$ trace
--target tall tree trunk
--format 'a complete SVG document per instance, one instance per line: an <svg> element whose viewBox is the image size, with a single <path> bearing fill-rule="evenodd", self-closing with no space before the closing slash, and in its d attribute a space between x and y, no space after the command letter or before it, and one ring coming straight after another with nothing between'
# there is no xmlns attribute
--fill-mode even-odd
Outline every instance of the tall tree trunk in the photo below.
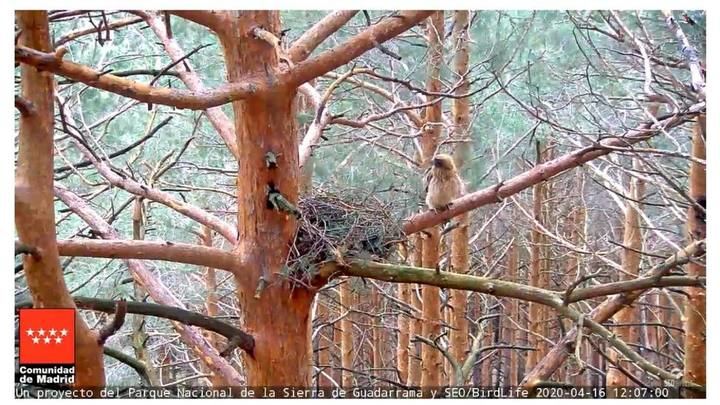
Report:
<svg viewBox="0 0 720 405"><path fill-rule="evenodd" d="M508 279L514 282L518 282L518 259L519 254L516 241L512 240L510 248L508 252ZM514 386L518 386L518 378L519 366L518 351L512 348L509 352L509 373L505 385ZM519 325L519 300L506 300L506 317ZM518 341L516 332L517 328L513 322L507 322L507 344L516 345Z"/></svg>
<svg viewBox="0 0 720 405"><path fill-rule="evenodd" d="M454 12L454 22L452 34L453 42L455 50L454 67L455 72L458 76L463 78L461 83L455 91L456 96L470 93L470 83L465 76L468 74L469 62L468 37L469 21L469 10L459 10ZM469 131L470 119L470 101L468 97L464 97L455 99L452 106L454 130L454 138L462 140L470 137ZM472 145L470 138L457 144L453 158L458 169L463 166L470 154Z"/></svg>
<svg viewBox="0 0 720 405"><path fill-rule="evenodd" d="M443 63L444 17L444 12L436 11L426 20L428 44L430 49L430 59L428 64L426 90L433 92L439 92L441 88L440 69ZM425 285L422 290L423 313L422 336L431 340L438 337L441 333L441 326L440 291L438 287ZM442 118L442 105L440 101L427 107L425 111L426 122L421 141L423 156L422 167L427 167L436 151L440 137ZM440 352L436 349L423 344L421 351L422 370L420 384L423 388L440 386L442 366L443 361ZM427 234L423 241L422 262L424 268L436 268L439 260L439 250L440 234L438 226L426 230Z"/></svg>
<svg viewBox="0 0 720 405"><path fill-rule="evenodd" d="M17 162L15 185L15 224L19 242L36 250L36 254L26 254L23 260L25 275L35 308L75 308L75 304L67 289L57 250L53 189L54 81L52 73L39 71L35 67L23 64L21 68L21 97L28 107L20 116ZM105 384L102 347L97 343L97 333L90 330L77 311L75 336L76 342L75 383L76 387L99 388ZM45 52L51 52L47 11L18 11L15 16L21 33L18 44Z"/></svg>
<svg viewBox="0 0 720 405"><path fill-rule="evenodd" d="M411 342L410 347L410 357L408 369L408 375L407 386L416 387L420 386L421 376L421 354L422 352L421 343L414 341L415 336L422 335L422 329L423 303L418 294L418 288L423 288L419 285L410 285L411 306L421 311L412 315L415 315L410 321L409 337ZM413 266L418 267L423 267L423 245L420 233L410 236L412 244L412 249L410 253L410 259Z"/></svg>
<svg viewBox="0 0 720 405"><path fill-rule="evenodd" d="M483 357L487 356L485 360L482 364L480 376L482 386L490 387L492 383L492 370L494 366L495 353L492 350L483 352ZM495 332L495 325L494 327L495 318L487 318L484 322L482 341L482 347L489 347L493 345L493 336ZM488 227L485 236L485 243L484 256L486 262L490 267L494 259L493 236L493 232L492 227ZM484 297L484 311L486 316L490 316L496 311L496 299L489 295Z"/></svg>
<svg viewBox="0 0 720 405"><path fill-rule="evenodd" d="M321 388L329 388L333 386L330 377L330 357L331 349L333 344L332 339L332 325L324 327L322 331L317 336L318 358L317 363L318 369L317 386ZM329 320L330 312L326 301L324 295L318 295L317 312L317 320L323 324Z"/></svg>
<svg viewBox="0 0 720 405"><path fill-rule="evenodd" d="M408 376L409 350L409 327L410 323L408 317L399 312L397 319L397 326L398 332L396 358L396 365L398 372L398 376L399 382L404 384L407 380ZM411 304L411 285L403 283L397 285L398 295L398 300L407 304Z"/></svg>
<svg viewBox="0 0 720 405"><path fill-rule="evenodd" d="M688 298L685 310L685 349L684 378L690 382L706 386L706 292L704 288L687 288ZM704 209L706 205L706 171L705 166L693 161L690 168L690 197ZM690 240L701 240L706 238L706 219L705 212L692 205L688 211L688 228ZM695 124L692 142L692 157L702 160L706 160L706 118L704 114L698 116ZM706 272L705 265L696 261L692 261L687 265L688 276L705 276ZM692 392L688 396L697 397L704 397L703 394Z"/></svg>
<svg viewBox="0 0 720 405"><path fill-rule="evenodd" d="M576 170L576 178L575 189L579 197L571 208L571 213L568 219L568 231L570 243L575 246L582 246L581 244L585 239L584 229L585 227L585 207L583 195L584 191L584 174L582 170ZM580 259L579 254L574 251L567 251L566 274L566 286L570 285L581 276ZM590 385L586 379L589 374L589 370L580 370L579 368L581 359L576 359L575 365L568 365L567 370L574 384L579 386ZM573 326L569 321L566 325L566 330L570 330ZM583 341L582 348L587 347L587 342ZM586 351L581 349L581 353L589 353Z"/></svg>
<svg viewBox="0 0 720 405"><path fill-rule="evenodd" d="M540 264L539 287L547 289L552 289L551 282L551 274L552 270L551 261L551 246L549 236L544 232L540 232ZM551 200L553 189L553 183L550 181L546 181L542 188L541 195L541 217L540 224L544 226L555 227L555 223L557 219L552 212L556 204L550 204L546 202ZM540 326L541 334L547 338L554 339L552 325L556 325L555 316L552 309L544 305L540 306L541 322ZM554 157L555 141L551 138L542 152L541 162L551 161ZM537 355L538 359L542 359L549 351L549 343L544 339L540 339Z"/></svg>
<svg viewBox="0 0 720 405"><path fill-rule="evenodd" d="M427 74L426 91L437 93L441 91L440 70L444 63L443 58L444 24L444 11L435 11L426 21L429 52L429 60L427 66ZM427 167L432 157L436 153L440 138L442 119L442 101L439 101L425 109L425 126L423 129L423 134L420 140L423 156L422 155L421 167Z"/></svg>
<svg viewBox="0 0 720 405"><path fill-rule="evenodd" d="M530 370L536 365L540 358L538 352L542 343L538 336L542 333L542 326L541 322L542 309L540 304L532 302L528 303L528 321L529 325L528 342L528 346L537 350L530 350L527 356L525 369ZM539 226L534 225L531 234L530 266L529 285L538 287L540 286L541 268L541 252L542 234ZM543 182L533 185L533 217L538 223L542 224L542 203L544 184ZM537 150L537 157L536 166L542 162L541 146L539 140L536 146Z"/></svg>
<svg viewBox="0 0 720 405"><path fill-rule="evenodd" d="M619 279L626 280L636 278L639 272L641 258L639 253L642 249L642 237L640 217L639 213L640 203L644 194L644 182L637 178L631 178L629 193L631 199L638 202L636 208L629 201L625 208L624 231L623 244L626 248L622 251L622 266L624 272ZM607 383L609 387L624 387L634 385L625 374L610 364L607 375ZM639 324L639 311L634 305L623 309L614 316L615 323L622 324ZM613 329L614 333L628 344L636 344L638 339L638 328L633 326L620 326ZM629 372L632 370L631 363L624 359L615 351L610 351L610 358L621 367ZM641 168L636 158L633 162L633 168L638 172Z"/></svg>
<svg viewBox="0 0 720 405"><path fill-rule="evenodd" d="M297 204L299 175L298 146L294 109L295 87L285 87L271 93L233 102L239 155L237 189L239 243L234 251L245 265L235 273L239 305L243 310L243 326L254 337L256 344L253 356L244 355L248 386L309 386L311 378L310 308L315 292L295 283L282 271L296 226L295 216L269 205L270 195L280 195L291 204ZM268 81L280 67L275 47L259 38L253 31L260 28L278 36L281 30L279 11L230 11L227 27L217 32L223 48L230 83L240 82L246 74L267 75ZM268 157L275 158L276 164L268 163Z"/></svg>
<svg viewBox="0 0 720 405"><path fill-rule="evenodd" d="M378 314L373 317L371 321L373 326L372 329L373 348L372 357L374 373L373 374L382 378L384 374L381 369L384 367L383 356L383 352L385 340L384 325L382 317L383 310L382 305L382 297L376 288L372 288L372 300L373 304L370 312L374 312Z"/></svg>
<svg viewBox="0 0 720 405"><path fill-rule="evenodd" d="M449 290L450 326L450 355L460 362L465 360L468 346L468 323L466 318L467 292L459 290ZM468 239L468 214L464 214L455 219L461 225L451 232L451 267L454 272L461 274L467 273L469 268ZM455 60L455 70L457 74L464 77L468 71L469 55L467 41L468 22L469 10L459 10L454 13L453 41L456 49ZM464 138L468 136L469 118L469 98L459 98L454 100L453 107L453 123L455 127L455 138ZM453 156L456 166L460 171L469 154L470 142L460 142L457 147ZM469 90L469 81L463 78L462 84L455 90L456 94L466 94ZM450 381L455 381L454 369L450 368Z"/></svg>
<svg viewBox="0 0 720 405"><path fill-rule="evenodd" d="M441 335L440 289L434 286L424 285L422 289L422 299L423 305L422 320L422 336L428 339L433 340ZM423 344L422 351L422 370L420 386L424 388L433 387L437 387L441 385L442 361L441 353L436 349ZM434 268L438 265L439 227L434 227L427 230L427 237L423 239L423 267L430 268Z"/></svg>
<svg viewBox="0 0 720 405"><path fill-rule="evenodd" d="M332 355L334 370L333 377L337 384L342 385L342 378L343 374L342 367L342 338L343 338L341 321L336 321L332 326L332 330L333 348ZM339 287L335 289L337 292L337 301L338 305L336 306L337 310L335 314L335 319L337 319L346 311L342 307L340 291L339 292Z"/></svg>
<svg viewBox="0 0 720 405"><path fill-rule="evenodd" d="M341 346L340 344L342 375L341 386L345 388L353 386L353 375L350 371L353 367L353 338L351 317L352 315L351 310L353 306L353 295L350 286L350 279L346 279L339 287L340 303L342 313L347 313L340 322Z"/></svg>

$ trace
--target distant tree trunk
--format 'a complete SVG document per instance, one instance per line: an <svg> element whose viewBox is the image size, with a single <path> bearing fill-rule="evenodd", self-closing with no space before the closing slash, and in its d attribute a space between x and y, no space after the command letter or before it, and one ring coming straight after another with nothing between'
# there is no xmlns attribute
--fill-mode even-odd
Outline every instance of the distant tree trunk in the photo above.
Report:
<svg viewBox="0 0 720 405"><path fill-rule="evenodd" d="M408 376L409 350L409 336L410 322L407 316L399 313L397 317L398 322L397 327L398 328L396 365L398 372L398 381L404 384L407 380ZM402 284L398 284L397 289L398 300L407 304L411 304L411 285L403 283Z"/></svg>
<svg viewBox="0 0 720 405"><path fill-rule="evenodd" d="M426 90L429 92L441 92L440 70L444 63L443 58L444 26L444 11L436 11L426 20L428 45L429 49L429 60L427 66L427 75ZM425 109L425 126L423 129L423 134L420 140L423 154L421 164L423 168L428 166L432 157L436 153L440 138L442 119L442 101L439 101Z"/></svg>
<svg viewBox="0 0 720 405"><path fill-rule="evenodd" d="M644 195L644 181L637 178L631 178L629 192L631 200L638 201L637 209L629 201L625 208L624 231L623 244L626 248L622 251L622 265L624 273L620 276L620 280L628 280L638 277L641 257L639 252L642 251L642 232L639 211L641 207L640 202ZM609 387L619 387L635 385L626 375L609 363L607 377L607 383ZM616 324L639 324L639 310L634 306L623 308L613 317ZM638 339L638 328L634 326L621 326L613 328L614 333L628 344L635 344ZM632 368L630 362L623 360L619 354L613 350L610 354L610 358L625 370L631 372ZM638 172L641 168L637 158L633 163L633 168Z"/></svg>
<svg viewBox="0 0 720 405"><path fill-rule="evenodd" d="M551 275L553 267L551 261L552 254L550 240L549 236L544 232L540 232L540 264L539 287L552 290ZM552 228L556 226L557 219L553 212L557 204L551 204L547 203L553 196L553 183L550 181L546 181L542 188L541 197L541 217L540 224L544 226L548 226ZM556 339L554 331L558 329L550 327L556 325L555 316L552 309L544 305L540 306L541 320L540 333L547 338ZM541 162L551 161L554 157L555 144L555 140L551 138L542 152ZM544 339L540 339L537 356L538 361L546 356L549 350L549 343Z"/></svg>
<svg viewBox="0 0 720 405"><path fill-rule="evenodd" d="M469 60L468 38L469 18L469 10L459 10L454 12L454 22L452 34L454 48L455 52L454 65L455 72L458 76L463 78L461 83L455 91L456 96L470 93L470 83L465 76L468 74ZM470 100L466 97L454 99L453 106L453 110L454 138L463 140L469 137L470 113ZM465 141L458 143L453 157L456 165L459 169L463 166L470 154L472 144L469 138L466 143Z"/></svg>
<svg viewBox="0 0 720 405"><path fill-rule="evenodd" d="M383 364L383 350L385 342L385 336L382 315L383 312L381 296L377 289L378 288L372 288L372 303L371 312L376 312L378 316L374 316L371 321L373 326L372 329L372 338L373 342L372 349L372 367L374 370L373 374L382 377L384 373L382 372Z"/></svg>
<svg viewBox="0 0 720 405"><path fill-rule="evenodd" d="M569 228L569 240L572 245L577 246L582 246L581 242L585 240L584 230L585 224L585 208L583 195L584 191L584 174L582 170L577 170L575 189L579 197L575 200L574 205L570 207L572 213L568 219ZM568 251L568 257L566 267L566 285L571 285L581 274L579 254L573 251ZM577 386L589 385L586 378L590 372L585 369L582 373L575 375L572 379ZM571 375L581 371L576 367L568 367L568 371ZM583 348L587 344L584 340L582 344ZM567 331L572 327L569 322ZM588 352L582 349L583 354ZM583 359L575 359L579 362Z"/></svg>
<svg viewBox="0 0 720 405"><path fill-rule="evenodd" d="M299 183L298 146L294 107L295 87L286 87L272 93L233 102L239 159L237 188L238 224L239 242L234 252L242 258L245 265L235 273L239 306L243 311L244 329L255 338L254 356L244 355L248 386L309 386L311 377L310 307L314 297L314 291L295 285L281 274L291 240L296 228L295 216L268 207L269 193L279 193L292 204L297 204ZM217 32L223 51L230 83L240 82L250 73L263 74L279 68L278 55L275 48L252 33L259 27L276 35L281 29L279 11L243 11L230 12L226 27ZM277 164L271 165L266 162L268 154L275 158Z"/></svg>
<svg viewBox="0 0 720 405"><path fill-rule="evenodd" d="M452 326L450 330L450 354L458 361L465 361L468 345L468 323L466 318L467 292L459 290L448 290L450 315L449 324ZM455 219L460 226L451 232L451 267L454 272L461 274L467 274L469 267L468 242L468 214L463 214ZM469 57L467 41L468 22L469 10L459 10L454 13L453 39L456 50L455 59L455 70L458 75L463 76L467 75ZM455 138L462 138L468 137L469 117L469 98L459 98L454 100L453 107L453 123L455 127ZM470 142L460 142L455 150L454 159L456 166L460 171L469 154ZM466 94L469 90L469 81L464 78L462 84L456 89L455 94ZM455 381L454 369L450 368L450 381Z"/></svg>
<svg viewBox="0 0 720 405"><path fill-rule="evenodd" d="M517 243L514 239L508 252L508 279L514 282L518 282L518 253ZM518 385L519 360L517 350L511 349L509 352L509 374L505 385L514 386ZM519 300L506 300L506 317L519 325ZM519 340L516 333L517 326L512 322L507 321L507 343L511 345L517 345Z"/></svg>
<svg viewBox="0 0 720 405"><path fill-rule="evenodd" d="M418 294L418 288L423 288L419 285L410 285L411 306L419 310L410 321L409 337L411 342L410 347L410 359L408 369L408 376L407 385L414 387L420 386L421 376L421 356L422 350L421 345L418 341L413 342L415 336L422 335L422 331L423 303ZM423 267L423 245L420 233L410 236L412 245L412 249L410 252L410 260L413 266L418 267Z"/></svg>
<svg viewBox="0 0 720 405"><path fill-rule="evenodd" d="M684 377L687 381L706 386L706 292L704 288L687 288L688 299L685 309L685 348ZM701 208L706 208L706 171L705 166L693 161L690 167L690 196ZM701 240L706 238L706 219L705 212L692 205L688 211L688 217L687 224L690 240ZM706 118L704 114L698 116L695 124L692 142L692 157L702 160L706 160ZM692 260L687 267L688 275L698 277L706 275L706 265ZM702 394L693 392L688 395L694 397L706 397Z"/></svg>
<svg viewBox="0 0 720 405"><path fill-rule="evenodd" d="M494 351L485 351L482 356L487 358L481 365L480 379L483 386L490 387L492 383L492 376L495 356ZM493 230L489 226L485 234L485 242L484 257L489 267L493 262L495 253L493 246ZM482 342L482 347L489 347L493 345L493 336L495 332L494 327L495 318L488 318L484 323ZM484 297L484 311L486 316L492 315L495 311L496 306L494 297L488 295Z"/></svg>
<svg viewBox="0 0 720 405"><path fill-rule="evenodd" d="M440 336L441 332L440 289L434 286L424 285L422 291L423 312L422 313L422 333L423 337L432 340ZM441 385L442 360L441 353L436 349L423 344L422 351L422 370L420 386L424 388L433 387L437 387ZM430 268L435 268L438 263L438 251L439 231L439 227L434 227L427 230L427 236L423 241L423 267Z"/></svg>
<svg viewBox="0 0 720 405"><path fill-rule="evenodd" d="M318 360L318 369L317 385L321 388L328 388L333 386L333 385L329 377L331 368L330 367L330 355L333 343L332 340L332 325L328 326L325 326L321 332L317 334ZM324 323L328 321L329 319L330 312L326 301L322 295L318 295L317 312L317 318L319 322ZM327 337L329 333L331 337Z"/></svg>
<svg viewBox="0 0 720 405"><path fill-rule="evenodd" d="M35 308L76 308L65 283L57 248L53 191L54 79L52 73L39 71L35 67L21 64L21 98L27 106L27 111L21 111L20 118L15 187L15 224L19 242L35 250L35 254L26 254L23 259L23 266L27 283ZM91 331L77 311L75 337L76 341L75 386L97 389L105 385L105 377L102 348L97 342L97 333ZM51 52L47 11L16 11L16 20L21 33L18 44L45 52Z"/></svg>
<svg viewBox="0 0 720 405"><path fill-rule="evenodd" d="M347 313L340 322L341 346L340 345L341 358L342 376L341 385L346 388L353 386L353 375L350 371L353 367L353 338L351 317L352 313ZM353 306L353 295L350 286L350 279L346 279L339 287L341 310L343 314L351 310Z"/></svg>
<svg viewBox="0 0 720 405"><path fill-rule="evenodd" d="M333 377L337 384L342 385L343 370L341 369L342 365L342 339L343 337L341 321L337 321L332 325L333 339L333 365L335 368ZM341 302L340 287L335 289L337 293L337 311L335 315L336 319L340 317L345 311L343 307L342 309Z"/></svg>
<svg viewBox="0 0 720 405"><path fill-rule="evenodd" d="M540 358L538 350L542 344L538 335L542 335L542 326L541 322L542 310L541 305L530 301L528 312L529 325L528 342L529 347L536 349L528 352L525 369L530 370L536 365ZM540 227L534 224L531 233L530 266L529 281L529 285L539 287L542 267L541 259L541 244L543 239ZM544 183L541 182L533 186L533 217L538 223L542 224L542 207L544 191ZM537 158L536 165L542 163L541 146L538 140L537 146Z"/></svg>

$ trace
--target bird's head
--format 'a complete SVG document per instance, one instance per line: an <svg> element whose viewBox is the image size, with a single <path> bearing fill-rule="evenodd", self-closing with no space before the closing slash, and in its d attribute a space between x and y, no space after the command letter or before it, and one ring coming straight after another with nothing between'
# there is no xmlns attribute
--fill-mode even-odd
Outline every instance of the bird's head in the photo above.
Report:
<svg viewBox="0 0 720 405"><path fill-rule="evenodd" d="M433 167L444 170L453 171L455 170L455 166L453 158L447 154L438 154L433 158L432 163Z"/></svg>

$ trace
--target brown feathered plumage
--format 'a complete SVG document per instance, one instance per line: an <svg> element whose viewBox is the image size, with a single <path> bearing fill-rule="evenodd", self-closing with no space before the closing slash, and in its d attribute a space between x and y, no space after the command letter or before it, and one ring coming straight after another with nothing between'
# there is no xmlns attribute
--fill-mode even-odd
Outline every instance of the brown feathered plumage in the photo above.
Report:
<svg viewBox="0 0 720 405"><path fill-rule="evenodd" d="M432 161L432 165L425 179L426 189L426 202L429 208L436 210L443 210L448 209L451 201L465 194L465 186L457 171L453 158L449 155L445 154L438 154Z"/></svg>

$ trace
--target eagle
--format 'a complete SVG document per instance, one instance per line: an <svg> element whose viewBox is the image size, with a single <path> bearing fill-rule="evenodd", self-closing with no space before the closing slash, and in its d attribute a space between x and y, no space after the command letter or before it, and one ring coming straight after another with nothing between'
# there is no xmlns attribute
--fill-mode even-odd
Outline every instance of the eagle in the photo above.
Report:
<svg viewBox="0 0 720 405"><path fill-rule="evenodd" d="M466 191L464 182L460 177L452 157L447 154L437 154L432 161L432 165L425 178L426 192L426 202L429 208L437 211L448 209L452 201L463 195Z"/></svg>

